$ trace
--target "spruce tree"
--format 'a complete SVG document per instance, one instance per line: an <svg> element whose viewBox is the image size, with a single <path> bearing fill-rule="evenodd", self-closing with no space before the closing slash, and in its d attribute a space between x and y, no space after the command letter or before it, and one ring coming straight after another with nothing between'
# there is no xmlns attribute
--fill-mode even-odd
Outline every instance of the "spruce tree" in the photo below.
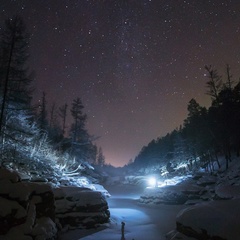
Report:
<svg viewBox="0 0 240 240"><path fill-rule="evenodd" d="M47 108L46 95L44 91L42 94L41 104L40 102L39 108L38 121L39 127L42 132L42 133L46 133L48 131L48 127L47 112Z"/></svg>
<svg viewBox="0 0 240 240"><path fill-rule="evenodd" d="M64 137L65 133L66 126L67 110L68 106L65 102L65 104L59 108L59 115L62 121L62 134Z"/></svg>
<svg viewBox="0 0 240 240"><path fill-rule="evenodd" d="M73 100L71 110L71 114L73 119L73 123L70 130L71 144L71 152L74 157L79 161L83 160L89 162L93 162L96 157L96 151L95 147L92 143L92 138L89 134L86 128L86 124L87 116L83 111L84 107L80 98L77 98Z"/></svg>
<svg viewBox="0 0 240 240"><path fill-rule="evenodd" d="M31 103L32 93L31 89L32 75L28 70L27 62L29 55L28 51L29 49L29 36L26 31L23 21L18 15L5 21L5 25L2 29L0 43L0 99L1 103L0 114L0 128L1 146L3 150L7 146L11 146L17 142L22 142L24 145L24 135L30 135L27 131L27 127L23 128L22 123L26 123L26 120L30 122L32 115Z"/></svg>
<svg viewBox="0 0 240 240"><path fill-rule="evenodd" d="M1 54L0 71L0 77L1 83L0 85L2 97L6 102L1 101L5 105L4 108L7 109L7 105L11 105L11 108L18 109L29 108L31 103L32 93L30 85L32 81L32 73L29 73L27 64L29 56L29 37L22 19L18 15L16 17L6 20L5 25L1 33L0 50Z"/></svg>
<svg viewBox="0 0 240 240"><path fill-rule="evenodd" d="M218 74L217 70L215 69L210 65L211 66L205 66L205 68L208 73L208 77L209 79L206 84L208 89L207 94L211 96L212 99L214 104L217 105L219 104L219 94L222 88L222 80L220 76Z"/></svg>
<svg viewBox="0 0 240 240"><path fill-rule="evenodd" d="M105 164L105 158L102 151L102 150L101 146L98 151L97 160L97 165L101 166L102 168Z"/></svg>
<svg viewBox="0 0 240 240"><path fill-rule="evenodd" d="M16 17L6 20L5 25L1 33L0 48L0 88L1 104L0 127L0 131L4 128L7 113L15 110L19 110L25 109L30 107L31 93L30 86L31 80L32 82L31 74L28 73L28 69L26 65L29 56L28 52L29 42L28 43L29 38L24 24L20 17L16 16Z"/></svg>

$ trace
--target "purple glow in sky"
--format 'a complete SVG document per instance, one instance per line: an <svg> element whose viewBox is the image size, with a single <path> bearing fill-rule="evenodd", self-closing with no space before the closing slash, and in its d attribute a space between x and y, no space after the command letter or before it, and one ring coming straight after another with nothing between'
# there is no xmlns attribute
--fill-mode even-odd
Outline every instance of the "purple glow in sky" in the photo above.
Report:
<svg viewBox="0 0 240 240"><path fill-rule="evenodd" d="M16 14L22 15L31 36L31 56L30 67L36 72L35 87L35 102L41 96L42 92L46 92L47 101L49 105L55 102L59 107L65 103L71 104L72 100L78 97L82 99L88 119L87 127L90 133L102 137L95 143L102 148L107 162L117 166L122 166L135 157L144 145L148 144L151 140L164 135L180 126L187 115L187 105L191 98L195 98L201 105L209 105L210 100L206 93L205 84L206 80L204 66L212 63L225 78L226 63L230 65L235 80L237 81L240 75L239 67L240 55L240 1L236 0L85 0L51 0L47 1L31 0L0 0L0 22L2 27L5 19Z"/></svg>

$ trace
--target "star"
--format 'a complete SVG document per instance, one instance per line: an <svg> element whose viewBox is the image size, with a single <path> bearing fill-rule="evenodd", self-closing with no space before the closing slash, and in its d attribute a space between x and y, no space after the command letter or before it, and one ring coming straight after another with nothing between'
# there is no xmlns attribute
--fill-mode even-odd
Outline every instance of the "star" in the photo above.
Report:
<svg viewBox="0 0 240 240"><path fill-rule="evenodd" d="M105 1L85 0L57 1L20 0L16 1L1 1L0 27L4 24L5 19L16 14L22 15L31 37L29 67L36 72L34 99L36 103L44 90L47 94L49 109L54 101L59 107L66 103L70 105L74 97L82 98L88 118L88 128L90 133L100 137L95 143L102 148L107 162L117 166L122 166L137 156L143 146L147 145L152 140L165 135L180 126L187 115L187 105L190 99L195 98L202 105L207 106L211 103L206 93L205 84L206 80L204 66L210 64L214 65L224 77L226 62L230 65L236 80L240 74L239 36L240 4L236 1L225 1L213 0L209 1L185 0L154 1L150 0L117 0Z"/></svg>

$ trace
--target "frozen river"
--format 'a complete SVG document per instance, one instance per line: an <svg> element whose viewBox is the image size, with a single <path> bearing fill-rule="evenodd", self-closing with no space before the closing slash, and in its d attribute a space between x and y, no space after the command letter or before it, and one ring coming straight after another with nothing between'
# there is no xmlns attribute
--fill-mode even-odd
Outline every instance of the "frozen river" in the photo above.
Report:
<svg viewBox="0 0 240 240"><path fill-rule="evenodd" d="M106 228L91 230L76 230L68 233L60 239L76 240L80 239L87 240L121 240L121 223L124 222L125 224L124 232L125 240L164 240L167 233L175 228L175 218L178 212L186 206L179 205L163 205L151 206L139 204L137 199L139 198L141 193L144 189L140 187L132 186L112 186L107 188L112 196L108 200L108 202L111 214L111 221Z"/></svg>

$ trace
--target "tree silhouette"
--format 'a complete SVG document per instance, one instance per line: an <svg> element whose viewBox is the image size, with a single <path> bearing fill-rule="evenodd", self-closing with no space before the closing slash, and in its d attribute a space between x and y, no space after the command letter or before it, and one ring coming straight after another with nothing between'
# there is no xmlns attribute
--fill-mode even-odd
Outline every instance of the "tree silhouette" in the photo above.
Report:
<svg viewBox="0 0 240 240"><path fill-rule="evenodd" d="M96 148L92 143L92 138L89 134L86 128L86 124L87 116L83 111L84 107L80 98L77 98L73 100L72 105L70 110L73 119L73 123L70 130L71 144L71 154L72 154L79 160L84 160L90 162L95 162L96 156Z"/></svg>
<svg viewBox="0 0 240 240"><path fill-rule="evenodd" d="M62 134L64 137L65 133L66 126L67 110L68 106L65 102L65 104L59 108L59 115L62 121Z"/></svg>
<svg viewBox="0 0 240 240"><path fill-rule="evenodd" d="M39 105L39 113L38 120L39 126L42 132L46 134L48 131L48 127L47 112L47 108L46 93L44 92L42 92L42 96L41 101Z"/></svg>
<svg viewBox="0 0 240 240"><path fill-rule="evenodd" d="M105 165L105 158L102 151L102 150L101 146L98 150L97 159L96 161L97 165L98 165L102 167Z"/></svg>
<svg viewBox="0 0 240 240"><path fill-rule="evenodd" d="M20 134L27 134L25 130L17 127L20 125L15 122L18 120L23 119L23 114L30 121L32 114L31 102L32 94L30 85L32 81L32 74L28 72L27 61L29 56L28 52L29 46L29 36L26 31L23 21L18 15L14 17L6 20L5 25L1 33L0 50L0 93L1 101L0 124L0 134L3 149L6 144L6 137L11 140L20 141L17 137Z"/></svg>
<svg viewBox="0 0 240 240"><path fill-rule="evenodd" d="M206 83L208 89L207 94L210 95L214 103L218 104L218 97L220 90L221 92L222 84L222 80L220 76L218 74L217 70L212 68L211 64L210 66L205 66L205 70L206 69L208 73L208 77L209 79Z"/></svg>

